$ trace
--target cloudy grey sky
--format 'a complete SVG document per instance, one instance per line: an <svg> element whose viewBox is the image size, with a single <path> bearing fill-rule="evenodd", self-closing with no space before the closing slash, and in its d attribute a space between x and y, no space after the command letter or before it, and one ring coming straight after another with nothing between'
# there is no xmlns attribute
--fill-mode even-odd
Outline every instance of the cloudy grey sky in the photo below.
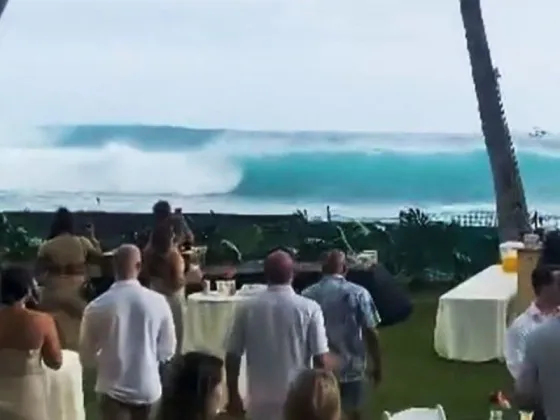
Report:
<svg viewBox="0 0 560 420"><path fill-rule="evenodd" d="M395 131L479 131L479 125L457 0L34 0L11 0L0 24L0 119L22 123L157 123L252 129L337 129ZM484 0L486 23L496 64L501 70L504 97L511 127L527 131L536 125L560 132L557 108L560 95L560 63L552 43L560 38L560 3L556 0L507 0L507 7L498 0Z"/></svg>

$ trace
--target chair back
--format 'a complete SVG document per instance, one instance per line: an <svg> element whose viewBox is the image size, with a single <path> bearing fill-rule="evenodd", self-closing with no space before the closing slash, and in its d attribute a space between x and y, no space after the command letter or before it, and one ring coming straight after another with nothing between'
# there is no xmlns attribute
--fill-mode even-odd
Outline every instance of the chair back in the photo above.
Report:
<svg viewBox="0 0 560 420"><path fill-rule="evenodd" d="M446 420L446 416L443 407L440 405L438 405L434 408L411 408L392 414L388 412L383 412L383 420Z"/></svg>

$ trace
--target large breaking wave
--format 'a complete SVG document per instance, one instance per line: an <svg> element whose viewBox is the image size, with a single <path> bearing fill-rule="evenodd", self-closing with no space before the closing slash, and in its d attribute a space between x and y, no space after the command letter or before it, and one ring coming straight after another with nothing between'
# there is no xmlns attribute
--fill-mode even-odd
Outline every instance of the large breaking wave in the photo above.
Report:
<svg viewBox="0 0 560 420"><path fill-rule="evenodd" d="M476 206L494 201L488 161L482 139L479 135L351 133L315 133L235 132L224 130L197 130L177 127L131 126L90 126L27 128L0 126L0 193L5 197L13 197L19 193L49 195L77 193L146 196L169 194L179 197L205 197L217 195L257 201L301 201L363 205ZM560 163L560 139L554 135L539 139L519 135L516 139L521 167L530 201L536 206L555 206L560 203L560 186L555 177Z"/></svg>

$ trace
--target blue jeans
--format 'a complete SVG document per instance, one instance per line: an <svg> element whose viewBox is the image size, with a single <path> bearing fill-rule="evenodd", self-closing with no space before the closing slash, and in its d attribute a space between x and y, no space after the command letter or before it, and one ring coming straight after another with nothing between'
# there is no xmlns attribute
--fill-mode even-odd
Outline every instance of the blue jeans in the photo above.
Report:
<svg viewBox="0 0 560 420"><path fill-rule="evenodd" d="M364 380L355 380L357 381L345 382L339 382L340 395L341 399L342 407L343 411L348 412L354 412L359 410L362 406L364 399L365 390L366 388Z"/></svg>

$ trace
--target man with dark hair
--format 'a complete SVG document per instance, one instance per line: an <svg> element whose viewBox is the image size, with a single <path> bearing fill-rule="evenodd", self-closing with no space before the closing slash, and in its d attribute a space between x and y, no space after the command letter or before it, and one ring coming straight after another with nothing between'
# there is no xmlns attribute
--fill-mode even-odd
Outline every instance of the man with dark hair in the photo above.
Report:
<svg viewBox="0 0 560 420"><path fill-rule="evenodd" d="M528 342L528 338L547 321L558 315L559 293L560 291L557 272L558 267L546 265L539 265L533 270L531 279L535 297L535 299L527 309L515 319L508 329L505 342L505 358L507 367L515 382L519 381L521 376L526 357ZM533 419L540 420L546 418L540 407L535 407Z"/></svg>
<svg viewBox="0 0 560 420"><path fill-rule="evenodd" d="M556 298L558 286L555 279L553 266L544 265L540 265L533 270L531 279L535 297L535 299L528 308L513 321L507 331L505 343L505 358L507 367L513 378L517 378L524 358L525 353L526 339L528 335L546 320L557 313L558 305Z"/></svg>

